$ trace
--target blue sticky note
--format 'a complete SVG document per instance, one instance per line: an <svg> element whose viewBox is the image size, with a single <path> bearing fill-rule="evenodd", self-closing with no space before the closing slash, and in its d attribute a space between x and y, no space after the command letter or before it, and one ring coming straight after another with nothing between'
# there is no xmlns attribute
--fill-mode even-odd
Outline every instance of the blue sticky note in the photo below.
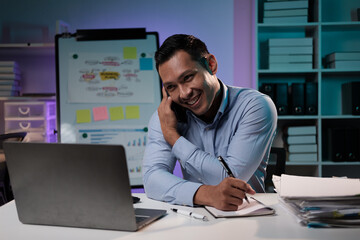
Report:
<svg viewBox="0 0 360 240"><path fill-rule="evenodd" d="M151 58L141 58L139 59L140 63L140 70L153 70L153 59Z"/></svg>

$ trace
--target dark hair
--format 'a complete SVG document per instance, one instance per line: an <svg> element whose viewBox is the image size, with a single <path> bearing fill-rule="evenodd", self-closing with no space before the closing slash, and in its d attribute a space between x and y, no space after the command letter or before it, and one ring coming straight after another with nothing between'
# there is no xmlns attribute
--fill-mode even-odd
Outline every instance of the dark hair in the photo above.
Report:
<svg viewBox="0 0 360 240"><path fill-rule="evenodd" d="M183 50L189 54L194 61L199 61L204 55L209 53L206 44L197 38L192 35L180 34L176 34L167 38L163 43L161 47L157 50L155 54L156 68L158 69L159 65L169 60L173 56L174 56L177 51Z"/></svg>

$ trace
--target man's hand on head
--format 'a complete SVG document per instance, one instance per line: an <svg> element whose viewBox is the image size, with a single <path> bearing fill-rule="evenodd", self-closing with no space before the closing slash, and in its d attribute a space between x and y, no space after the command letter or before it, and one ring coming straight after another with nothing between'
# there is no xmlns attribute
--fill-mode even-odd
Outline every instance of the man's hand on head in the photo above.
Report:
<svg viewBox="0 0 360 240"><path fill-rule="evenodd" d="M177 131L177 120L174 112L171 108L172 100L170 96L168 96L163 86L162 90L163 98L158 108L158 113L161 126L162 132L166 141L172 146L174 145L177 140L180 136L178 132Z"/></svg>

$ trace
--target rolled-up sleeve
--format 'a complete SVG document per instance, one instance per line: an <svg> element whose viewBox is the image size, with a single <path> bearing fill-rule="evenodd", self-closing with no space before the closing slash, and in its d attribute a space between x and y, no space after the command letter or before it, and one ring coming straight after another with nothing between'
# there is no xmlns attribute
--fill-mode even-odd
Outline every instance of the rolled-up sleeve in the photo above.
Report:
<svg viewBox="0 0 360 240"><path fill-rule="evenodd" d="M201 184L188 181L174 175L173 172L176 162L176 158L172 153L172 148L165 140L161 131L161 128L157 113L156 111L149 122L148 143L144 154L143 165L143 177L145 192L149 198L163 201L175 204L193 206L193 196Z"/></svg>

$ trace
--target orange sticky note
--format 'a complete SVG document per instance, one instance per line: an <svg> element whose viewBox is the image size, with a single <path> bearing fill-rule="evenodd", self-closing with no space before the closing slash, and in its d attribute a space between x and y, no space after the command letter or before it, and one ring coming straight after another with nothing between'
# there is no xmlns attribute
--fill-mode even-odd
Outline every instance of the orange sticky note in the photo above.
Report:
<svg viewBox="0 0 360 240"><path fill-rule="evenodd" d="M87 123L91 122L91 113L90 109L83 109L79 110L76 110L76 122L79 123Z"/></svg>
<svg viewBox="0 0 360 240"><path fill-rule="evenodd" d="M139 119L140 117L140 113L139 106L126 106L125 110L126 112L126 119Z"/></svg>
<svg viewBox="0 0 360 240"><path fill-rule="evenodd" d="M109 108L110 118L111 121L121 120L125 118L124 117L123 107L119 106L117 107L113 107Z"/></svg>
<svg viewBox="0 0 360 240"><path fill-rule="evenodd" d="M106 106L102 106L100 107L94 107L93 109L93 113L94 121L98 121L105 120L109 119L108 115L107 108Z"/></svg>

